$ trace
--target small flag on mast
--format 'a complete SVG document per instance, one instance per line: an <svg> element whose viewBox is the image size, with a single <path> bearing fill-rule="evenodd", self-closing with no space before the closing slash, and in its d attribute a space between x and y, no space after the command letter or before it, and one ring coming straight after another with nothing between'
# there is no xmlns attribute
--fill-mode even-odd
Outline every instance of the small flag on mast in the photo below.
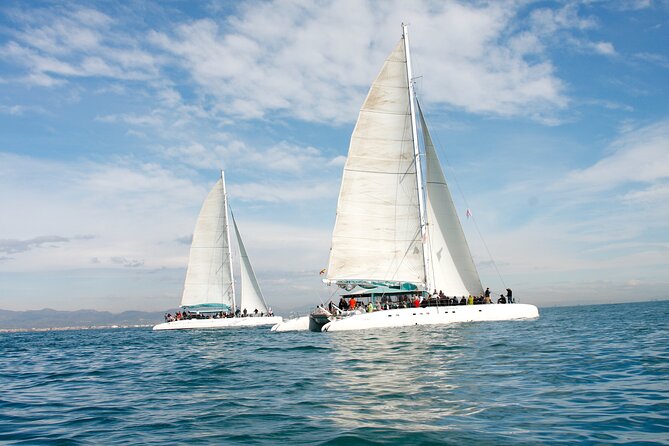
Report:
<svg viewBox="0 0 669 446"><path fill-rule="evenodd" d="M468 207L465 214L468 219L472 216L472 213L470 209Z"/></svg>
<svg viewBox="0 0 669 446"><path fill-rule="evenodd" d="M319 273L319 275L324 275L326 271L325 267L324 269L322 269Z"/></svg>

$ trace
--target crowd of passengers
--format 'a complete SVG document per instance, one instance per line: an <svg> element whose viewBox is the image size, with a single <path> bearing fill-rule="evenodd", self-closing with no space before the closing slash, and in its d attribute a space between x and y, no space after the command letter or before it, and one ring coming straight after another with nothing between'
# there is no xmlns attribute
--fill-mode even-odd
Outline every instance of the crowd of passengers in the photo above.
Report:
<svg viewBox="0 0 669 446"><path fill-rule="evenodd" d="M274 316L271 307L268 310L267 314L256 309L252 312L248 312L247 309L240 310L238 307L234 313L231 311L227 312L205 313L207 314L187 311L188 310L178 311L173 315L170 313L165 314L164 318L166 322L171 322L180 320L199 319L217 319L239 317L253 317Z"/></svg>
<svg viewBox="0 0 669 446"><path fill-rule="evenodd" d="M337 313L341 311L351 311L356 310L366 312L403 308L424 308L434 306L446 306L467 305L492 304L491 293L488 287L481 296L463 296L459 298L456 296L451 297L447 296L441 291L434 290L430 296L424 297L420 294L399 295L396 300L389 296L383 296L375 303L371 301L366 304L352 296L349 300L342 296L337 306L331 300L328 305L328 310L331 313ZM507 288L507 295L500 294L500 296L497 300L497 304L501 304L514 303L511 289Z"/></svg>

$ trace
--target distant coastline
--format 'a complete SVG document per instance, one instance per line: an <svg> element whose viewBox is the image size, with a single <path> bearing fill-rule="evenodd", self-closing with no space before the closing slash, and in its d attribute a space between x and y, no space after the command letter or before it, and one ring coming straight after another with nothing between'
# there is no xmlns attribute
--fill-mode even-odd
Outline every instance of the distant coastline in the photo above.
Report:
<svg viewBox="0 0 669 446"><path fill-rule="evenodd" d="M163 321L164 312L127 311L120 313L112 313L107 311L87 310L64 311L49 309L21 311L0 310L0 332L40 331L125 328L144 327L152 326Z"/></svg>
<svg viewBox="0 0 669 446"><path fill-rule="evenodd" d="M156 324L162 322L165 313L177 311L174 308L158 312L128 311L120 313L112 313L107 311L87 310L78 310L68 311L48 309L19 311L5 310L0 309L0 333L61 331L72 330L90 330L136 328L142 328L151 327ZM591 303L564 305L539 306L543 309L571 307L579 307L605 305L619 305L623 304L634 305L669 300L669 297L649 299L645 301L598 303ZM288 312L294 316L298 314L303 315L308 310Z"/></svg>
<svg viewBox="0 0 669 446"><path fill-rule="evenodd" d="M33 332L69 331L72 330L76 331L83 330L93 330L116 329L139 328L145 328L152 327L152 324L143 324L141 325L112 325L90 326L53 327L43 328L0 328L0 333L10 333Z"/></svg>

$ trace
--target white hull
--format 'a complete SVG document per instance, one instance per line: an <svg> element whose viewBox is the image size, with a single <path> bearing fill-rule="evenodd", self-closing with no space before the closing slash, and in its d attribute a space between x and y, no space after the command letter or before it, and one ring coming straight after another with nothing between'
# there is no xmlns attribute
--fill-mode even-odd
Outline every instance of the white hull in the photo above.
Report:
<svg viewBox="0 0 669 446"><path fill-rule="evenodd" d="M198 329L218 329L237 328L254 327L272 325L282 322L282 317L278 316L264 317L241 317L213 319L192 319L169 322L159 324L153 327L154 331L163 330Z"/></svg>
<svg viewBox="0 0 669 446"><path fill-rule="evenodd" d="M281 332L292 331L305 331L309 329L309 315L291 319L285 320L275 325L271 329L271 331Z"/></svg>
<svg viewBox="0 0 669 446"><path fill-rule="evenodd" d="M488 321L499 321L519 319L528 319L537 318L539 314L537 307L529 304L488 304L484 305L473 305L415 308L405 308L393 310L385 310L352 315L331 321L321 328L324 332L356 330L375 328L398 327L420 325L449 324L459 322Z"/></svg>

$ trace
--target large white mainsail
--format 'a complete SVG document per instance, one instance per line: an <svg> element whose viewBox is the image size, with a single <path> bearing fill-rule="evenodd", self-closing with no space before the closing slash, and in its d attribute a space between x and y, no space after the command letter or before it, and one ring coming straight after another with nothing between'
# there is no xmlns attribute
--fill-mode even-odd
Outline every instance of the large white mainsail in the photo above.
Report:
<svg viewBox="0 0 669 446"><path fill-rule="evenodd" d="M428 242L432 265L431 272L433 276L431 282L433 288L443 291L447 296L456 296L481 295L483 291L478 273L476 269L465 237L434 146L422 112L419 105L418 110L425 150L427 210L428 228L429 235Z"/></svg>
<svg viewBox="0 0 669 446"><path fill-rule="evenodd" d="M421 285L425 283L425 276L418 195L408 88L409 83L404 42L402 38L387 59L371 87L360 112L351 138L348 155L343 174L326 280L339 283L371 281L389 283L406 282Z"/></svg>
<svg viewBox="0 0 669 446"><path fill-rule="evenodd" d="M234 285L232 271L227 212L227 200L223 172L221 178L214 186L206 198L199 214L193 235L190 251L188 266L181 303L182 307L194 309L230 310L234 309Z"/></svg>
<svg viewBox="0 0 669 446"><path fill-rule="evenodd" d="M246 309L248 313L253 314L256 309L259 313L268 314L268 309L263 297L244 245L234 215L231 210L231 216L240 254L241 286L241 296L239 309L243 310Z"/></svg>

